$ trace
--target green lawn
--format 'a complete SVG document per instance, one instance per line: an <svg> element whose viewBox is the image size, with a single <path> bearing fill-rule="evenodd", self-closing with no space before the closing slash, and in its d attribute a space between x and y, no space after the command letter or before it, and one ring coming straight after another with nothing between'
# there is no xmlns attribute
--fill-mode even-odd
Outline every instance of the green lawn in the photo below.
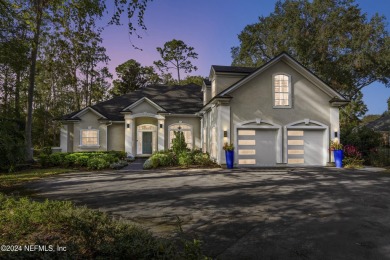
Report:
<svg viewBox="0 0 390 260"><path fill-rule="evenodd" d="M36 180L42 178L59 174L73 171L75 171L71 169L55 168L49 168L47 169L31 169L13 173L0 173L0 191L5 190L13 189L17 188L17 186L25 182Z"/></svg>

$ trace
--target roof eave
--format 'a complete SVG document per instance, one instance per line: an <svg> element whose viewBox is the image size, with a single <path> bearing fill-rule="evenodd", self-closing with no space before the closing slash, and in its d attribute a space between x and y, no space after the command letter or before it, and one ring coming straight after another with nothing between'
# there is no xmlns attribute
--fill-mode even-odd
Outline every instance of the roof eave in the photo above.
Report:
<svg viewBox="0 0 390 260"><path fill-rule="evenodd" d="M199 112L202 113L200 112L206 111L214 105L218 103L229 103L232 98L231 96L225 96L221 97L219 96L215 96L205 105L203 107Z"/></svg>

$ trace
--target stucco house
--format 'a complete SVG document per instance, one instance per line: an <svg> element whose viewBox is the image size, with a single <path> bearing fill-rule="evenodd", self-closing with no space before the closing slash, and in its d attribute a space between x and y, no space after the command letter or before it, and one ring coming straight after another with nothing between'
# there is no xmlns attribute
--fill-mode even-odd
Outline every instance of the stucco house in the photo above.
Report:
<svg viewBox="0 0 390 260"><path fill-rule="evenodd" d="M205 80L202 86L192 84L184 86L174 86L152 85L72 113L61 118L63 125L61 131L61 151L66 152L106 150L122 150L133 156L148 156L155 151L169 149L173 138L173 131L183 131L188 147L205 151L220 164L225 164L223 145L226 141L235 145L235 165L240 167L253 166L297 165L325 165L333 160L329 151L329 141L339 138L339 107L349 103L344 97L330 87L286 53L282 53L259 68L223 66L211 66L209 80Z"/></svg>

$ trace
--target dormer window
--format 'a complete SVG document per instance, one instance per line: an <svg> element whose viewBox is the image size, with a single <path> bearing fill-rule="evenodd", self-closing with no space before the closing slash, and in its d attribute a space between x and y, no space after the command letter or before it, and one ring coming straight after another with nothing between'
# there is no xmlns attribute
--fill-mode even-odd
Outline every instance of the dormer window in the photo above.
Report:
<svg viewBox="0 0 390 260"><path fill-rule="evenodd" d="M291 78L289 75L283 74L275 74L273 77L273 92L274 108L291 108Z"/></svg>

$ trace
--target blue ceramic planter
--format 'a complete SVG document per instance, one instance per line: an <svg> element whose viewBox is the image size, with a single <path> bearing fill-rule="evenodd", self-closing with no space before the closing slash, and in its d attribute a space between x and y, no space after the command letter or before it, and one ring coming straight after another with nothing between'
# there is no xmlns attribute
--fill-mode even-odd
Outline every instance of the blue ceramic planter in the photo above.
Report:
<svg viewBox="0 0 390 260"><path fill-rule="evenodd" d="M343 150L334 150L333 153L334 151L334 156L335 164L337 168L341 168L343 167L342 163L343 157L344 159Z"/></svg>
<svg viewBox="0 0 390 260"><path fill-rule="evenodd" d="M232 169L234 164L234 151L225 151L226 163L228 169Z"/></svg>

